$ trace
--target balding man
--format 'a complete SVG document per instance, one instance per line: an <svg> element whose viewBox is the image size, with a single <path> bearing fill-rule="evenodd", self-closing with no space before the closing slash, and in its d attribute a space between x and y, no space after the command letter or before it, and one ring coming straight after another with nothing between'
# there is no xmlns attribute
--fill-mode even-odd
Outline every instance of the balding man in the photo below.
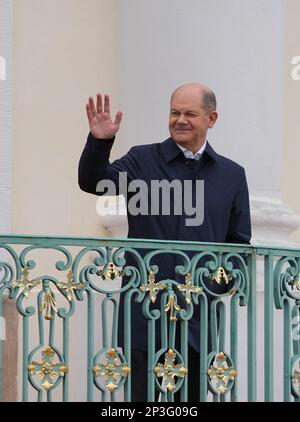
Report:
<svg viewBox="0 0 300 422"><path fill-rule="evenodd" d="M79 184L81 189L90 193L100 195L104 193L105 183L113 182L115 187L113 194L123 193L126 199L129 230L128 237L136 238L229 243L249 243L251 235L248 188L244 169L236 163L216 153L207 140L207 133L215 124L218 117L215 94L204 84L190 83L181 86L174 91L171 97L169 121L169 130L171 137L163 142L148 145L134 146L126 155L112 163L109 162L110 151L121 123L122 113L118 112L114 120L111 119L109 96L97 94L97 104L90 97L86 107L90 130L89 136L79 164ZM141 304L133 300L131 304L132 310L132 401L146 401L148 320L144 317ZM189 322L188 342L189 366L189 397L190 401L199 401L199 347L200 341L199 306L194 306L193 316ZM159 267L156 280L172 279L182 283L185 277L175 273L175 267L183 264L182 256L174 254L160 254L151 261ZM125 292L120 299L119 346L123 346L123 317ZM162 347L160 341L161 335L159 322L156 326L156 351ZM137 261L133 255L126 254L126 265L137 266ZM216 293L222 293L216 285Z"/></svg>

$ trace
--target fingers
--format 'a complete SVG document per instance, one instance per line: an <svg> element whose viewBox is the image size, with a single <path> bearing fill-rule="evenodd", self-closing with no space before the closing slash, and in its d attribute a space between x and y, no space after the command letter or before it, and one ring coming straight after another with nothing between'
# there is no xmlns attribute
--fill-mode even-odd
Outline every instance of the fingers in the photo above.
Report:
<svg viewBox="0 0 300 422"><path fill-rule="evenodd" d="M89 104L86 104L86 110L88 119L90 122L93 118L93 115Z"/></svg>
<svg viewBox="0 0 300 422"><path fill-rule="evenodd" d="M104 112L109 113L110 113L110 99L108 95L105 95L104 100Z"/></svg>
<svg viewBox="0 0 300 422"><path fill-rule="evenodd" d="M110 99L109 95L104 95L104 111L103 108L103 103L102 94L98 93L97 94L97 99L96 108L93 97L89 97L88 102L86 106L87 115L89 120L93 119L96 115L104 112L110 114ZM115 123L119 125L121 121L122 117L122 113L118 112L116 116Z"/></svg>
<svg viewBox="0 0 300 422"><path fill-rule="evenodd" d="M91 97L89 97L89 105L90 113L92 114L92 118L93 117L97 114L93 98Z"/></svg>
<svg viewBox="0 0 300 422"><path fill-rule="evenodd" d="M94 101L92 97L89 97L89 107L90 111L94 117L97 113L102 113L103 111L103 105L102 94L98 93L97 94L97 105L96 103L97 108L98 109L96 109ZM110 100L109 95L105 95L104 98L104 112L109 113L110 113Z"/></svg>
<svg viewBox="0 0 300 422"><path fill-rule="evenodd" d="M103 111L102 96L101 94L97 93L97 113L102 113Z"/></svg>
<svg viewBox="0 0 300 422"><path fill-rule="evenodd" d="M122 119L122 112L120 111L118 111L115 118L114 124L118 127L119 127Z"/></svg>

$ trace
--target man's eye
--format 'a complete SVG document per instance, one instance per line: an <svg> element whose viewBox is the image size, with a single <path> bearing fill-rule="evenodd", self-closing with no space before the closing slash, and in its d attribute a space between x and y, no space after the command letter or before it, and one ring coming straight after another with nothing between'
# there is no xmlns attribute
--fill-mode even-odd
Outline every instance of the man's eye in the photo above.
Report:
<svg viewBox="0 0 300 422"><path fill-rule="evenodd" d="M188 113L187 116L190 117L196 117L196 115L192 113Z"/></svg>

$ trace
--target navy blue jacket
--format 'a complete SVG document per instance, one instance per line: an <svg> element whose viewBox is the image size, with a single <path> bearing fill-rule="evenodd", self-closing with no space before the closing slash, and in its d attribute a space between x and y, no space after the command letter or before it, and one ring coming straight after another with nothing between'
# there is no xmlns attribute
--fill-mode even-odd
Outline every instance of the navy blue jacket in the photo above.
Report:
<svg viewBox="0 0 300 422"><path fill-rule="evenodd" d="M133 180L143 180L149 185L152 180L166 180L170 182L176 179L182 181L199 179L204 181L204 219L202 224L198 226L186 226L186 218L190 218L183 211L182 215L132 215L128 212L128 222L129 228L128 237L135 238L232 243L249 243L251 236L251 229L249 205L249 197L245 172L243 167L229 159L217 154L208 142L203 155L196 166L187 159L172 138L160 143L132 147L126 155L112 163L109 162L110 151L114 140L97 140L90 133L79 163L79 187L86 192L100 195L96 191L97 183L101 180L108 179L114 181L118 190L119 172L127 172L128 183ZM175 266L182 263L178 257L171 255L162 255L151 262L159 266L159 276L155 279L178 278L174 273ZM147 321L142 317L133 318L133 332L137 334L132 339L132 347L143 350L147 350ZM198 351L199 329L197 322L199 316L195 309L195 314L190 325L189 342ZM132 303L133 312L141 312L140 304ZM131 257L127 257L127 264L131 266L134 262ZM135 193L127 193L127 203ZM123 307L122 297L120 306Z"/></svg>

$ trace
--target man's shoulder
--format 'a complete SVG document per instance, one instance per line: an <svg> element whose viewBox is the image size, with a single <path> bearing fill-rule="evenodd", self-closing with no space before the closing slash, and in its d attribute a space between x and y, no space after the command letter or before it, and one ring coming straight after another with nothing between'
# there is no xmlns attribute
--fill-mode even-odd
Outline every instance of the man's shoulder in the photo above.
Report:
<svg viewBox="0 0 300 422"><path fill-rule="evenodd" d="M219 154L217 154L218 156L219 162L222 166L234 169L237 171L244 171L244 167L240 164L233 160L229 158Z"/></svg>
<svg viewBox="0 0 300 422"><path fill-rule="evenodd" d="M209 143L208 144L206 149L208 154L214 157L218 164L222 169L223 170L230 170L230 172L239 173L244 172L245 170L243 166L235 161L229 158L218 153L213 149Z"/></svg>
<svg viewBox="0 0 300 422"><path fill-rule="evenodd" d="M139 155L140 154L150 154L157 151L160 144L161 143L152 143L150 144L145 144L132 146L129 151L131 153Z"/></svg>
<svg viewBox="0 0 300 422"><path fill-rule="evenodd" d="M171 138L167 138L167 139L159 142L155 142L150 144L146 144L135 146L130 149L130 153L135 157L139 159L142 155L144 159L149 159L149 160L153 159L157 161L161 155L168 162L180 154L180 150L176 144Z"/></svg>

